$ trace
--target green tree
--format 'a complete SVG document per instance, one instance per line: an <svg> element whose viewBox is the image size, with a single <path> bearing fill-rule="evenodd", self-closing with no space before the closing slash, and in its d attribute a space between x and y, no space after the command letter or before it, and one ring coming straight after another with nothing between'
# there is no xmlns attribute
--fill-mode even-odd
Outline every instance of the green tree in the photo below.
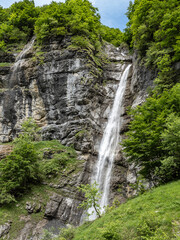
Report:
<svg viewBox="0 0 180 240"><path fill-rule="evenodd" d="M89 184L84 185L82 184L79 188L78 186L78 190L84 193L85 195L85 200L78 206L86 210L87 210L91 208L94 208L95 212L99 218L100 216L101 218L101 209L99 204L98 203L101 197L101 193L99 191L97 183L96 182L91 185ZM93 211L92 214L94 213Z"/></svg>
<svg viewBox="0 0 180 240"><path fill-rule="evenodd" d="M161 136L162 138L162 142L163 148L166 153L166 156L162 159L160 168L156 168L156 173L159 177L160 175L161 182L165 182L177 179L179 179L180 175L180 117L175 115L173 112L172 114L170 114L166 121L165 128Z"/></svg>
<svg viewBox="0 0 180 240"><path fill-rule="evenodd" d="M75 35L87 37L92 41L97 39L97 35L99 34L100 22L100 17L96 10L88 0L68 0L64 3L59 3L53 2L43 10L45 11L40 15L35 25L35 32L39 41L42 42L55 38L57 39L67 34L70 35Z"/></svg>
<svg viewBox="0 0 180 240"><path fill-rule="evenodd" d="M24 1L15 2L14 5L13 3L9 9L10 14L9 19L9 24L18 29L26 34L27 38L28 38L32 37L34 29L34 25L39 13L38 10L38 8L36 8L33 0L22 0Z"/></svg>
<svg viewBox="0 0 180 240"><path fill-rule="evenodd" d="M144 104L130 111L130 114L132 118L127 135L127 139L123 141L124 151L130 162L136 163L136 165L141 166L141 174L145 177L151 180L159 180L159 176L157 173L157 169L161 169L163 162L161 161L170 156L164 144L167 142L167 133L165 130L167 127L166 123L168 118L171 113L176 113L178 117L180 110L180 84L176 84L170 91L164 91L162 95L155 94L148 98ZM174 146L176 140L172 141L172 145ZM169 179L164 176L164 181ZM162 140L164 135L164 141ZM174 127L177 125L173 125Z"/></svg>
<svg viewBox="0 0 180 240"><path fill-rule="evenodd" d="M2 9L4 8L0 7L0 42L2 41L7 45L18 43L22 42L25 43L33 36L34 32L34 25L40 11L40 9L35 7L34 2L33 0L24 0L22 1L16 2L9 7L11 8L6 9Z"/></svg>
<svg viewBox="0 0 180 240"><path fill-rule="evenodd" d="M38 161L39 157L38 158L38 153L35 151L34 146L31 142L26 139L21 139L15 147L12 153L0 162L0 186L1 190L0 195L0 203L6 203L9 201L6 197L11 195L11 200L12 200L27 188L29 184L38 181L39 177Z"/></svg>
<svg viewBox="0 0 180 240"><path fill-rule="evenodd" d="M119 30L121 29L116 28L115 30L115 28L111 28L107 26L103 25L101 27L100 34L101 32L101 37L106 41L112 44L117 47L122 43L124 39L123 38L123 33Z"/></svg>
<svg viewBox="0 0 180 240"><path fill-rule="evenodd" d="M159 70L159 75L156 83L163 88L169 88L178 82L178 73L173 67L174 63L180 60L180 47L179 43L180 19L180 8L178 0L169 0L165 1L157 0L135 0L133 5L131 1L128 10L127 15L129 19L125 33L125 39L132 44L141 58L143 62L145 62L146 66L150 66L155 68Z"/></svg>

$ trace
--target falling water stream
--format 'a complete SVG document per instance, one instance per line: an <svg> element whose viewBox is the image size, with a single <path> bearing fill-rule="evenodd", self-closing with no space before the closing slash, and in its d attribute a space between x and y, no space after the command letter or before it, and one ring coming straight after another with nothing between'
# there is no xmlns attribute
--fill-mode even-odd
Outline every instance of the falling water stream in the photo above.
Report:
<svg viewBox="0 0 180 240"><path fill-rule="evenodd" d="M125 69L121 77L120 81L115 97L112 109L109 117L108 122L103 135L100 145L99 151L98 160L96 165L91 179L92 183L96 182L98 185L99 189L102 193L102 196L99 203L101 208L102 213L104 211L104 207L107 206L108 202L109 193L111 176L112 168L114 159L119 142L119 134L122 122L121 114L123 113L123 108L122 106L124 94L126 88L126 84L129 72L131 65L128 65ZM94 220L96 218L96 214L91 212L95 209L89 209L89 213L91 214L90 219L90 220Z"/></svg>
<svg viewBox="0 0 180 240"><path fill-rule="evenodd" d="M10 85L13 84L13 85L15 84L17 79L18 79L18 71L21 67L23 64L25 60L24 57L26 54L32 47L34 43L35 39L35 37L33 37L30 42L26 44L22 51L20 52L16 58L16 60L11 69L10 84Z"/></svg>

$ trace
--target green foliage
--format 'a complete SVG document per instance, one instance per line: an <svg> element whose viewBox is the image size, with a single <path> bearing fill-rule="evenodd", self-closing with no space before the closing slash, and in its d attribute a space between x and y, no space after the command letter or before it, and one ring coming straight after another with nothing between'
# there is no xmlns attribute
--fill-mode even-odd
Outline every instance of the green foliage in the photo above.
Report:
<svg viewBox="0 0 180 240"><path fill-rule="evenodd" d="M22 0L24 1L15 2L10 8L6 9L0 8L0 51L8 51L13 43L15 45L23 43L24 45L35 33L36 37L36 43L40 45L48 44L54 40L61 42L64 37L67 36L66 47L71 50L77 50L86 54L88 59L87 64L91 71L87 83L91 85L93 78L98 78L102 76L102 66L107 62L107 58L103 52L103 39L117 46L121 44L123 40L123 34L119 29L115 29L104 26L100 23L100 16L97 8L93 7L92 3L87 0L66 0L65 3L58 3L53 1L51 4L40 7L34 7L34 0ZM44 56L36 54L33 60L38 60L41 65L44 61Z"/></svg>
<svg viewBox="0 0 180 240"><path fill-rule="evenodd" d="M55 237L53 233L48 231L46 228L44 231L44 233L41 239L44 240L72 240L74 237L75 232L75 228L71 226L67 228L62 228L60 231L60 235ZM52 230L53 232L53 229Z"/></svg>
<svg viewBox="0 0 180 240"><path fill-rule="evenodd" d="M0 42L0 51L5 51L5 49L6 49L4 40L3 40L1 41Z"/></svg>
<svg viewBox="0 0 180 240"><path fill-rule="evenodd" d="M121 44L124 40L124 36L123 33L119 30L121 29L116 28L115 30L115 28L111 28L107 26L103 25L101 27L101 35L104 40L112 44L117 47L121 45Z"/></svg>
<svg viewBox="0 0 180 240"><path fill-rule="evenodd" d="M58 38L67 34L79 36L84 36L88 37L92 41L96 39L97 37L98 30L100 26L100 20L99 22L100 17L97 13L97 9L93 7L91 3L87 0L68 0L64 3L59 3L53 2L49 5L45 9L38 19L35 25L35 31L37 35L38 41L43 42L49 40L49 39Z"/></svg>
<svg viewBox="0 0 180 240"><path fill-rule="evenodd" d="M102 216L102 217L90 223L86 223L78 228L76 230L74 240L92 240L96 239L101 240L109 239L118 240L150 240L161 240L178 239L179 230L180 206L180 180L157 188L135 198L130 200Z"/></svg>
<svg viewBox="0 0 180 240"><path fill-rule="evenodd" d="M19 137L14 140L15 145L13 150L11 154L4 159L0 161L0 186L1 190L0 195L0 204L8 203L15 200L16 195L17 196L27 188L30 183L35 183L40 179L39 170L39 166L38 162L39 158L38 154L33 145L32 140L34 140L34 137L38 128L34 121L30 118L22 124L22 129L23 133L20 134Z"/></svg>
<svg viewBox="0 0 180 240"><path fill-rule="evenodd" d="M35 148L40 154L40 156L42 160L40 163L40 168L43 176L47 181L47 177L50 178L54 178L61 174L65 169L69 170L75 168L75 165L78 164L76 151L72 148L63 146L60 142L56 140L51 140L53 141L44 141L36 142L35 144Z"/></svg>
<svg viewBox="0 0 180 240"><path fill-rule="evenodd" d="M53 240L58 239L53 237L53 233L49 232L46 228L43 232L43 235L41 239L44 240Z"/></svg>
<svg viewBox="0 0 180 240"><path fill-rule="evenodd" d="M11 221L12 222L8 237L11 240L18 239L19 237L19 233L25 226L26 222L22 220L23 221L19 220L22 219L22 216L27 216L27 211L25 208L27 202L37 206L41 205L41 212L31 214L31 219L34 224L38 224L38 222L42 220L44 215L44 208L49 200L49 195L52 194L51 190L53 190L49 187L44 185L38 184L34 185L31 185L31 189L28 189L28 191L24 192L22 196L19 196L16 200L18 201L16 202L12 202L8 204L1 205L0 210L0 225L3 225L9 221Z"/></svg>
<svg viewBox="0 0 180 240"><path fill-rule="evenodd" d="M61 41L65 36L69 36L70 41L66 41L67 48L71 50L77 50L84 53L88 56L88 65L91 69L91 77L88 83L91 83L91 81L94 77L98 77L102 75L102 66L105 62L106 57L102 53L102 43L101 28L100 17L96 8L93 7L91 3L87 0L68 0L64 3L59 3L53 2L45 8L42 11L37 20L35 24L35 32L37 36L37 40L39 44L43 44L47 43L52 40ZM120 30L116 30L120 35ZM108 27L107 31L110 31ZM105 36L105 29L104 34Z"/></svg>
<svg viewBox="0 0 180 240"><path fill-rule="evenodd" d="M39 13L38 8L35 8L34 1L32 0L24 0L22 1L16 2L8 9L0 9L0 23L1 21L0 30L0 41L5 43L6 45L14 43L25 42L30 39L33 35L34 27L34 25Z"/></svg>
<svg viewBox="0 0 180 240"><path fill-rule="evenodd" d="M23 122L21 127L22 133L19 137L21 136L23 137L28 136L26 137L32 141L36 141L40 140L40 129L33 118L31 117L29 118Z"/></svg>
<svg viewBox="0 0 180 240"><path fill-rule="evenodd" d="M99 204L98 203L101 197L101 193L99 191L97 183L96 182L91 185L88 184L84 185L82 184L79 188L78 186L78 190L84 193L85 195L86 200L85 200L78 206L86 210L87 210L91 208L94 208L96 214L97 214L98 217L101 217L101 209ZM94 212L94 211L92 211L92 215Z"/></svg>
<svg viewBox="0 0 180 240"><path fill-rule="evenodd" d="M38 157L37 161L33 163L33 154L30 155L32 161L26 166L26 171L28 171L28 167L36 168L35 167L38 162L38 173L34 175L37 178L32 178L28 181L26 186L20 186L17 190L13 190L9 193L2 189L2 185L0 185L0 198L1 202L0 215L0 225L5 224L8 220L12 220L12 224L9 236L10 239L14 239L18 238L20 230L24 228L25 222L19 220L23 214L23 216L27 216L27 211L25 209L26 202L35 203L37 207L41 204L41 211L37 213L35 212L31 214L31 218L34 224L36 224L43 219L44 213L44 208L49 200L49 196L53 194L54 190L52 187L49 187L49 183L54 184L62 184L66 177L73 180L74 174L80 174L84 166L83 160L78 160L76 151L72 147L68 147L64 146L57 140L51 140L53 141L48 141L30 142ZM60 165L58 166L60 170L58 170L57 174L49 176L44 174L44 169L47 162L51 162L56 157L61 159L66 164L62 166ZM53 233L50 236L48 232L45 235L46 239L61 240L66 240L62 237L54 237ZM9 178L7 185L11 184L11 179L17 183L16 177L19 176L15 171L14 179L12 175L10 180ZM56 188L56 193L63 194L61 190L57 189ZM41 184L42 178L48 185ZM23 151L20 150L20 153L25 151L24 145L22 145ZM24 173L24 167L20 170ZM71 188L72 188L71 184L66 186ZM21 144L20 141L14 145ZM31 152L29 146L27 150ZM24 154L20 158L25 158ZM30 173L35 173L35 169ZM9 167L13 165L9 162L11 164ZM26 136L24 140L26 140ZM52 238L48 237L51 236ZM26 161L27 164L27 158Z"/></svg>
<svg viewBox="0 0 180 240"><path fill-rule="evenodd" d="M2 62L1 64L0 62L0 67L9 67L13 64L12 63L6 62Z"/></svg>
<svg viewBox="0 0 180 240"><path fill-rule="evenodd" d="M165 91L160 95L154 93L151 97L149 97L143 105L131 110L130 114L133 120L130 124L129 130L127 134L128 138L124 140L124 150L130 162L133 162L137 165L142 167L140 172L143 176L148 178L152 180L162 181L164 182L178 178L179 174L176 173L180 170L178 162L179 161L179 157L178 153L179 149L177 146L179 146L178 132L173 137L174 130L178 131L179 125L180 99L180 84L176 84L170 91ZM167 174L166 174L171 168L171 171ZM176 118L173 113L177 114ZM163 171L165 175L163 177Z"/></svg>
<svg viewBox="0 0 180 240"><path fill-rule="evenodd" d="M1 190L0 197L0 202L1 204L6 203L11 201L9 200L15 200L15 196L19 195L19 193L23 191L27 188L30 183L38 181L39 177L39 173L38 160L39 158L37 152L36 152L32 143L26 139L21 138L18 142L14 148L12 153L0 162L0 186Z"/></svg>
<svg viewBox="0 0 180 240"><path fill-rule="evenodd" d="M128 42L132 40L131 44L137 49L140 56L145 62L147 66L152 66L159 70L159 74L158 78L156 82L163 88L171 87L175 83L177 82L177 76L174 71L173 66L174 63L180 60L180 54L179 35L180 17L179 13L180 11L179 0L169 0L165 1L157 0L135 0L134 4L130 3L128 10L127 15L129 19L125 33L125 37Z"/></svg>
<svg viewBox="0 0 180 240"><path fill-rule="evenodd" d="M58 238L57 240L59 239L60 240L72 240L74 238L75 232L75 228L71 226L69 228L65 228L61 230L60 239Z"/></svg>
<svg viewBox="0 0 180 240"><path fill-rule="evenodd" d="M43 171L45 175L50 176L50 175L52 176L56 176L60 171L66 167L70 158L70 156L66 153L61 154L63 153L59 154L53 154L53 158L51 159L46 160L44 163L42 167L42 171Z"/></svg>
<svg viewBox="0 0 180 240"><path fill-rule="evenodd" d="M157 169L156 170L156 174L161 177L161 181L165 182L166 181L171 181L171 180L180 178L180 117L175 115L173 112L168 118L167 118L165 127L166 127L161 136L162 137L162 141L163 147L166 152L166 157L165 155L161 162L161 166Z"/></svg>

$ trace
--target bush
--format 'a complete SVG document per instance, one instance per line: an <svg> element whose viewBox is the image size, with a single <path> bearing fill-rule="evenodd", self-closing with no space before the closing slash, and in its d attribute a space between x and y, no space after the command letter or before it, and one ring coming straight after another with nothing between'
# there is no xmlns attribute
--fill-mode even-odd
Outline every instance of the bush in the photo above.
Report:
<svg viewBox="0 0 180 240"><path fill-rule="evenodd" d="M60 171L61 170L66 166L68 162L70 157L66 153L64 153L59 154L54 154L52 159L45 160L47 161L43 163L42 169L45 175L51 175L56 176Z"/></svg>
<svg viewBox="0 0 180 240"><path fill-rule="evenodd" d="M61 240L72 240L74 238L75 232L75 228L71 227L67 228L65 228L61 230L60 239Z"/></svg>
<svg viewBox="0 0 180 240"><path fill-rule="evenodd" d="M180 52L179 41L179 29L180 21L179 14L180 8L178 0L168 0L164 1L158 0L136 0L133 4L131 0L128 10L127 15L129 19L125 33L125 37L128 42L132 41L131 42L142 61L146 63L146 65L158 69L159 74L158 78L156 82L160 88L168 88L173 86L173 84L177 83L178 71L174 71L173 67L174 63L180 61L180 57L179 50Z"/></svg>
<svg viewBox="0 0 180 240"><path fill-rule="evenodd" d="M24 139L21 139L15 147L12 153L0 162L0 185L1 189L0 198L0 203L4 203L9 202L11 194L12 200L18 195L25 190L30 183L33 183L38 181L39 180L38 153L35 151L34 146L31 142Z"/></svg>
<svg viewBox="0 0 180 240"><path fill-rule="evenodd" d="M39 141L40 139L40 129L33 118L31 117L29 118L23 122L21 127L22 131L22 134L19 136L25 137L26 135L28 139L32 141Z"/></svg>
<svg viewBox="0 0 180 240"><path fill-rule="evenodd" d="M25 190L29 185L29 184L37 182L40 178L38 161L39 159L38 152L35 150L34 145L31 140L33 139L34 133L31 134L32 127L29 128L29 121L25 121L23 124L24 134L22 133L14 142L15 146L11 154L4 159L0 161L0 190L1 188L0 197L0 204L8 203L12 201L15 201L15 197ZM33 127L36 128L35 123L33 123ZM32 119L31 122L32 124Z"/></svg>

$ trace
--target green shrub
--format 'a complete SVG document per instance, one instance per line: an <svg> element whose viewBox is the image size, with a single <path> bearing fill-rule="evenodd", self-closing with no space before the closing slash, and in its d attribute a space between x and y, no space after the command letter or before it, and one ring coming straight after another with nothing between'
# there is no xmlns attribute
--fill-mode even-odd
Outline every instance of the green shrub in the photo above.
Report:
<svg viewBox="0 0 180 240"><path fill-rule="evenodd" d="M66 153L62 153L60 154L54 154L52 159L48 159L43 162L43 164L42 169L44 174L47 175L51 175L56 176L59 172L60 174L60 170L62 170L67 164L70 158L70 156Z"/></svg>
<svg viewBox="0 0 180 240"><path fill-rule="evenodd" d="M36 141L40 140L40 129L33 118L31 117L29 118L22 123L21 128L22 132L19 137L19 138L22 137L24 138L25 136L31 141Z"/></svg>
<svg viewBox="0 0 180 240"><path fill-rule="evenodd" d="M11 154L4 159L0 161L0 186L1 190L0 197L0 203L7 203L11 201L9 200L14 200L16 196L17 196L27 188L29 184L37 182L39 179L39 170L38 159L39 161L38 153L35 151L34 146L31 142L26 139L21 139L16 145Z"/></svg>
<svg viewBox="0 0 180 240"><path fill-rule="evenodd" d="M60 240L64 240L62 239L68 240L72 240L74 238L75 232L75 227L74 229L71 225L71 227L62 229L60 235Z"/></svg>
<svg viewBox="0 0 180 240"><path fill-rule="evenodd" d="M26 188L32 183L36 183L39 179L40 181L39 164L38 162L39 158L38 152L35 149L34 145L32 141L37 137L37 132L39 129L32 118L31 118L23 122L22 127L22 132L19 137L14 140L14 148L10 155L0 161L0 190L1 188L0 197L0 204L8 203L12 201L15 201L15 197L21 193L26 190Z"/></svg>
<svg viewBox="0 0 180 240"><path fill-rule="evenodd" d="M90 184L83 185L82 183L80 187L78 187L78 191L84 193L85 197L85 200L78 206L81 208L82 208L87 211L87 210L91 208L95 209L90 213L93 214L95 210L95 212L95 213L100 219L101 215L101 210L102 210L99 204L99 201L101 197L101 192L99 192L98 184L95 181L94 183L90 185ZM91 215L90 214L86 213L89 215Z"/></svg>

